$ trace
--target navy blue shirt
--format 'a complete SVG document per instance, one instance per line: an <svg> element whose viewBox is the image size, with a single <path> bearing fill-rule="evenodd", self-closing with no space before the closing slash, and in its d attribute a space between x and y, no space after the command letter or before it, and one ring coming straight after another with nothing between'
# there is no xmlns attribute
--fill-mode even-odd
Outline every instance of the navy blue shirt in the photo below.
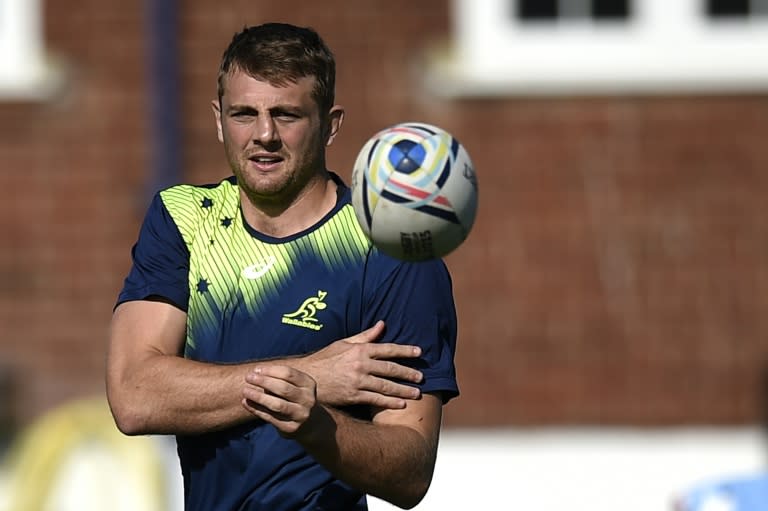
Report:
<svg viewBox="0 0 768 511"><path fill-rule="evenodd" d="M183 354L190 359L212 363L228 363L307 354L372 326L380 319L387 323L382 341L419 345L423 350L420 359L404 361L422 371L421 392L439 392L446 401L458 395L454 364L456 340L456 317L449 274L442 260L414 263L398 261L377 250L360 229L352 210L349 189L334 175L339 188L337 205L310 229L286 238L274 238L253 230L245 221L240 210L239 191L235 177L207 186L179 185L160 192L152 202L133 250L133 264L117 303L157 296L165 297L187 313L187 335ZM337 479L305 452L300 443L281 437L272 425L256 420L248 424L212 433L190 436L176 436L185 489L186 510L366 510L365 494Z"/></svg>

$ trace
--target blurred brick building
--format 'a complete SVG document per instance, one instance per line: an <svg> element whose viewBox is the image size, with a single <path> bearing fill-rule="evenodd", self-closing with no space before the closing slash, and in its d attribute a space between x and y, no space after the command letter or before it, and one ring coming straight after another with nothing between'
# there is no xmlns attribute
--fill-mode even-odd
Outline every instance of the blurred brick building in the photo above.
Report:
<svg viewBox="0 0 768 511"><path fill-rule="evenodd" d="M359 147L376 130L399 121L420 120L446 127L466 145L475 162L481 186L481 203L476 226L467 243L447 260L453 275L461 326L457 363L463 395L446 408L446 426L558 424L741 424L761 421L764 408L764 378L768 364L768 217L763 210L768 189L768 96L758 93L468 96L442 97L426 88L419 64L424 49L449 43L454 26L450 2L439 0L222 1L178 0L179 104L182 118L180 179L197 183L216 181L229 174L210 111L219 56L233 33L247 24L278 20L316 27L339 59L338 101L347 108L346 126L330 150L330 166L346 177ZM103 369L110 312L130 262L130 252L147 202L152 158L147 3L110 0L47 1L43 1L45 50L64 64L63 86L46 100L0 98L0 185L7 195L0 203L0 367L14 378L11 408L20 423L69 398L103 392Z"/></svg>

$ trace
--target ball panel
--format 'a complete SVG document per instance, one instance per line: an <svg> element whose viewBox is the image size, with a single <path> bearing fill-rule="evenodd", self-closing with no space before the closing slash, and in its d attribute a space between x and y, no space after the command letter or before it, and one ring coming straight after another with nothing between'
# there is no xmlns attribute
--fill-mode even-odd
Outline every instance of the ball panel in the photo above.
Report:
<svg viewBox="0 0 768 511"><path fill-rule="evenodd" d="M380 204L380 209L374 217L371 229L371 237L379 248L390 255L397 258L410 261L418 261L445 256L455 249L458 245L466 239L468 232L461 224L443 221L436 221L434 217L427 216L418 211L403 207L383 200ZM391 216L398 219L397 223L390 221Z"/></svg>
<svg viewBox="0 0 768 511"><path fill-rule="evenodd" d="M389 153L389 161L392 165L395 171L399 173L410 174L420 169L423 163L426 153L423 147L410 140L400 140L392 147Z"/></svg>
<svg viewBox="0 0 768 511"><path fill-rule="evenodd" d="M477 180L474 167L468 155L463 147L459 147L456 158L453 163L451 176L441 188L443 194L450 203L457 217L467 231L471 230L475 220L478 204L478 197Z"/></svg>

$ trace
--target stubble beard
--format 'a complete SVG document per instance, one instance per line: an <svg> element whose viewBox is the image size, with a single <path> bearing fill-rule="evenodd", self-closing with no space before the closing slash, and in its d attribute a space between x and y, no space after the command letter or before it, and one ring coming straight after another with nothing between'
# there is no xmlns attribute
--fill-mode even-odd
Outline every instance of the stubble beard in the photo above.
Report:
<svg viewBox="0 0 768 511"><path fill-rule="evenodd" d="M270 215L276 215L288 208L300 200L302 196L315 186L311 183L326 171L322 161L308 162L300 169L289 170L284 168L274 172L261 175L258 171L248 170L249 160L244 158L231 166L241 190L250 203L255 207ZM285 159L282 164L287 164Z"/></svg>

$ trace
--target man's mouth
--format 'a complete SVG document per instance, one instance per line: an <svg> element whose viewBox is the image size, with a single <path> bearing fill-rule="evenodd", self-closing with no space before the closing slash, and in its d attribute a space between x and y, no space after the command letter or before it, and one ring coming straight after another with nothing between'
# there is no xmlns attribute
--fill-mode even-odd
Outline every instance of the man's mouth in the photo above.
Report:
<svg viewBox="0 0 768 511"><path fill-rule="evenodd" d="M252 155L247 159L257 166L264 168L273 166L283 161L283 158L276 155Z"/></svg>

